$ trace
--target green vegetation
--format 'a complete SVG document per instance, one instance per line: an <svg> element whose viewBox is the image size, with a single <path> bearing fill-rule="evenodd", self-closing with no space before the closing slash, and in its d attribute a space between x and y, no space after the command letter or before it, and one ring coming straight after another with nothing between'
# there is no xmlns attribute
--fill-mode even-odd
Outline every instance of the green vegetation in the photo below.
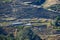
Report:
<svg viewBox="0 0 60 40"><path fill-rule="evenodd" d="M55 23L55 26L60 26L60 16L57 16Z"/></svg>
<svg viewBox="0 0 60 40"><path fill-rule="evenodd" d="M60 15L56 17L56 20L60 20Z"/></svg>
<svg viewBox="0 0 60 40"><path fill-rule="evenodd" d="M60 16L57 16L55 20L54 22L53 20L53 27L54 25L53 29L58 30L60 30Z"/></svg>
<svg viewBox="0 0 60 40"><path fill-rule="evenodd" d="M0 0L2 2L11 2L13 0Z"/></svg>
<svg viewBox="0 0 60 40"><path fill-rule="evenodd" d="M58 16L55 18L56 19L52 21L52 25L55 26L60 26L60 16Z"/></svg>
<svg viewBox="0 0 60 40"><path fill-rule="evenodd" d="M56 11L60 11L60 4L56 4L52 5L46 9L51 9Z"/></svg>
<svg viewBox="0 0 60 40"><path fill-rule="evenodd" d="M40 37L33 32L30 28L25 27L24 29L18 32L18 34L17 39L22 40L34 40L32 39L36 40L40 40Z"/></svg>
<svg viewBox="0 0 60 40"><path fill-rule="evenodd" d="M55 27L54 25L53 29L58 30L60 30L60 27Z"/></svg>
<svg viewBox="0 0 60 40"><path fill-rule="evenodd" d="M10 36L0 35L0 40L14 40L14 38Z"/></svg>
<svg viewBox="0 0 60 40"><path fill-rule="evenodd" d="M14 34L14 36L12 36L11 34L8 34L6 37L5 35L0 35L0 38L1 40L41 40L41 38L31 30L31 27L30 26L25 26L24 28L23 26L19 26L16 28L20 31L17 32L17 34ZM8 31L8 30L7 30ZM15 36L16 35L16 36Z"/></svg>

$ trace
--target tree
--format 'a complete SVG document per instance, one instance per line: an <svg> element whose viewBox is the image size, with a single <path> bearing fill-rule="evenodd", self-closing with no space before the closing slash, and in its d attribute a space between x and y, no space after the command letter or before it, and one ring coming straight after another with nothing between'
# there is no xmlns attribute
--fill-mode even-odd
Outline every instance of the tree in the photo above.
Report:
<svg viewBox="0 0 60 40"><path fill-rule="evenodd" d="M25 27L23 30L21 30L18 32L16 40L42 40L39 36L32 31L30 27L28 28Z"/></svg>
<svg viewBox="0 0 60 40"><path fill-rule="evenodd" d="M56 17L55 26L60 26L60 16L58 16Z"/></svg>

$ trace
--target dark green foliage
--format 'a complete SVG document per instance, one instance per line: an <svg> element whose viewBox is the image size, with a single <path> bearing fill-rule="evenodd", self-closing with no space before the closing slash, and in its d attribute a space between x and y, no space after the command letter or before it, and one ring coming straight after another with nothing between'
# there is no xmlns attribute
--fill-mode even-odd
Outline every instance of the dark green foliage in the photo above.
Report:
<svg viewBox="0 0 60 40"><path fill-rule="evenodd" d="M60 16L58 16L56 17L55 26L60 26Z"/></svg>
<svg viewBox="0 0 60 40"><path fill-rule="evenodd" d="M24 29L18 32L17 40L42 40L38 35L33 32L30 28L24 28Z"/></svg>
<svg viewBox="0 0 60 40"><path fill-rule="evenodd" d="M10 36L1 35L0 33L0 40L14 40L14 38Z"/></svg>
<svg viewBox="0 0 60 40"><path fill-rule="evenodd" d="M0 40L6 40L6 37L4 35L0 35Z"/></svg>
<svg viewBox="0 0 60 40"><path fill-rule="evenodd" d="M42 40L38 35L33 32L30 26L24 26L26 27L20 26L18 26L17 29L19 29L19 30L16 35L18 35L16 37L12 36L14 34L9 34L5 36L6 35L1 35L0 33L0 40Z"/></svg>
<svg viewBox="0 0 60 40"><path fill-rule="evenodd" d="M60 20L60 14L59 17L58 15L56 19L59 20Z"/></svg>
<svg viewBox="0 0 60 40"><path fill-rule="evenodd" d="M20 30L24 28L24 26L17 26L16 28Z"/></svg>

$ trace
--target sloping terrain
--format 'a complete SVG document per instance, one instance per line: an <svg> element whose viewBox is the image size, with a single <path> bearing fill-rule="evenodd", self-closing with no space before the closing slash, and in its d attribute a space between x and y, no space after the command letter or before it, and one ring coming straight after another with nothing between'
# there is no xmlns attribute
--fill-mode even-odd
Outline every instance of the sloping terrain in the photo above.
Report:
<svg viewBox="0 0 60 40"><path fill-rule="evenodd" d="M27 6L19 5L16 6L15 4L15 7L11 7L11 5L9 4L2 4L0 7L1 10L0 13L1 16L0 17L1 17L5 18L3 17L9 17L22 18L54 18L58 15L60 15L60 13L54 12L41 8L35 8ZM15 13L14 11L15 9ZM3 11L2 12L2 10L3 10ZM4 15L5 16L3 16L3 15Z"/></svg>
<svg viewBox="0 0 60 40"><path fill-rule="evenodd" d="M59 14L60 16L60 13L58 12L51 11L47 9L44 9L48 7L49 7L54 4L56 4L56 1L54 0L46 0L45 4L43 4L43 7L37 8L38 7L33 7L29 5L23 5L22 3L30 1L30 2L34 2L36 0L12 0L12 2L0 3L0 40L50 40L47 38L51 36L50 35L54 36L54 40L59 38L56 38L55 38L54 34L59 34L60 34L60 28L59 31L57 31L54 29L52 28L56 26L53 25L55 20L52 19L55 19ZM36 3L33 5L38 5ZM40 3L39 6L41 6ZM52 22L53 20L53 24ZM57 35L55 36L57 37ZM39 3L39 0L38 1ZM51 3L51 4L50 5L50 3ZM54 5L54 7L55 7L55 6ZM58 7L58 9L59 9L59 8ZM59 22L60 24L60 21ZM59 27L58 26L58 28L59 28ZM60 35L58 35L58 36L59 36ZM53 37L52 36L52 38L53 38ZM50 37L50 39L51 39L51 38ZM59 40L60 40L60 39L59 39Z"/></svg>
<svg viewBox="0 0 60 40"><path fill-rule="evenodd" d="M44 8L46 8L52 5L56 4L60 4L59 2L60 2L59 0L46 0L46 1L43 5Z"/></svg>

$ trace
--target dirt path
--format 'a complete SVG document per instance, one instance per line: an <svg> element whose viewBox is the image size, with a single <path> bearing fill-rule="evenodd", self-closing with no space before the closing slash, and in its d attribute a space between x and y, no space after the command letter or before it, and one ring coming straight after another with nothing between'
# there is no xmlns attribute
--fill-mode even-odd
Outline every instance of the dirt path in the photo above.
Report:
<svg viewBox="0 0 60 40"><path fill-rule="evenodd" d="M57 0L46 0L46 1L43 5L44 8L46 8L54 4L59 4L57 2L59 1Z"/></svg>

